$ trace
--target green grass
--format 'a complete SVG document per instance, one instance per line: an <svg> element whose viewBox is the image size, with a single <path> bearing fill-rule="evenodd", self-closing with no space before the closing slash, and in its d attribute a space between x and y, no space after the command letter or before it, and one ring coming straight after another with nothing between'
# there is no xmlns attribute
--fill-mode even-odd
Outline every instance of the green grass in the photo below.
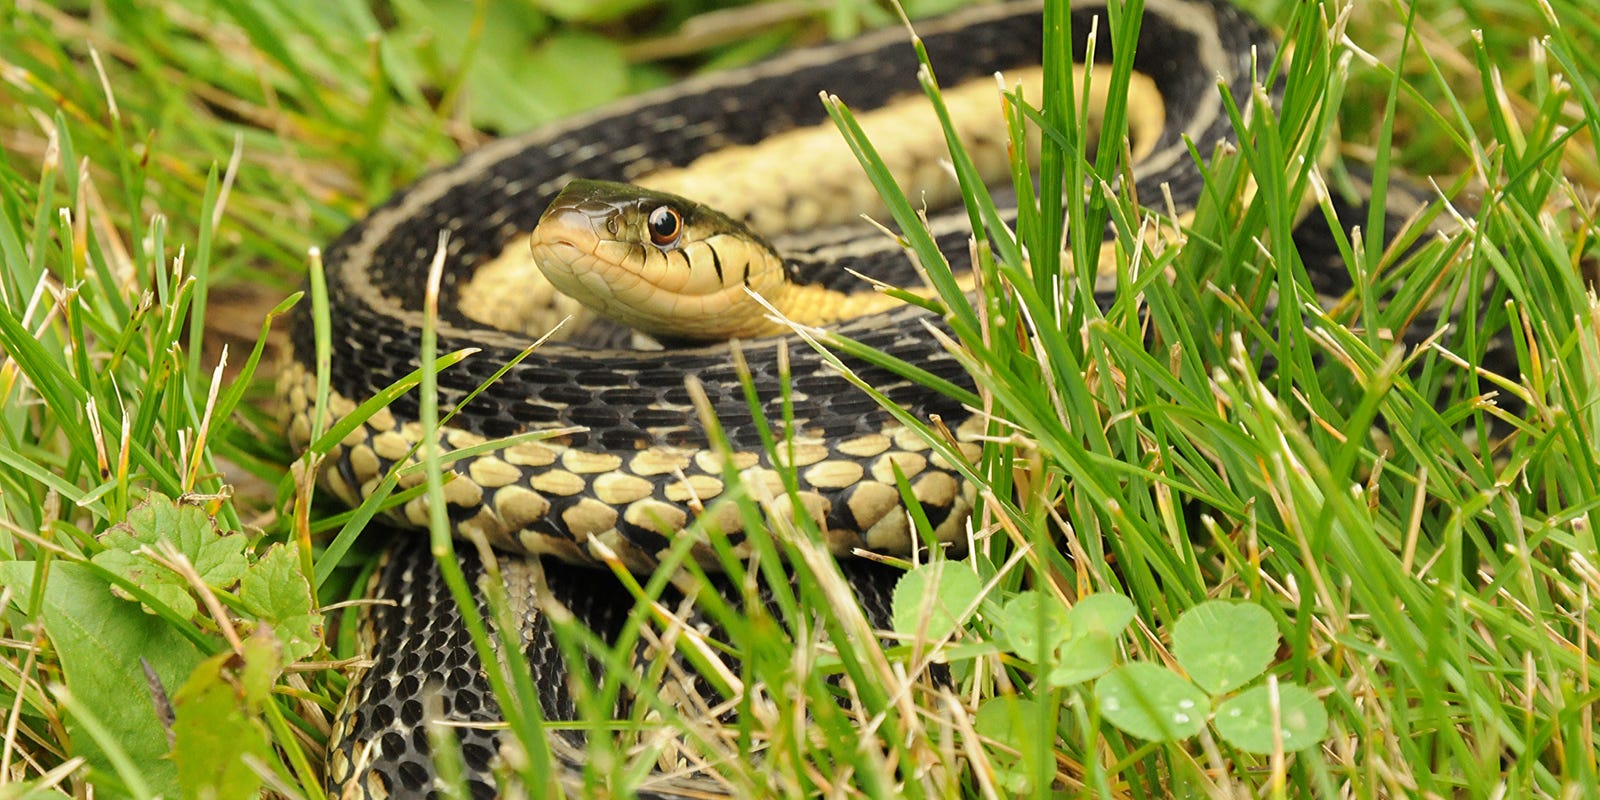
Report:
<svg viewBox="0 0 1600 800"><path fill-rule="evenodd" d="M1598 783L1592 671L1600 654L1589 598L1600 586L1593 516L1600 493L1600 313L1584 283L1595 275L1600 149L1600 29L1582 1L1504 2L1359 3L1343 39L1327 32L1336 8L1263 0L1248 5L1295 45L1279 112L1239 112L1249 145L1209 167L1207 201L1179 246L1120 253L1120 291L1105 310L1072 293L1059 312L1050 300L1053 257L1021 267L1020 252L1053 253L1060 233L1025 217L1019 244L991 226L985 311L951 323L996 419L981 461L974 596L944 588L960 624L887 649L867 634L836 572L799 527L777 524L754 566L728 563L738 586L795 574L774 616L705 605L740 658L721 682L749 686L730 731L697 728L658 690L677 664L661 660L641 675L567 622L563 646L597 652L603 666L581 699L593 711L626 689L643 695L636 718L595 743L586 780L632 786L653 762L628 750L662 724L680 723L737 794L817 794L840 769L868 796L1000 796L1056 788L1104 796L1252 793L1286 796L1582 796ZM355 596L375 542L337 560L321 548L349 518L298 507L261 371L269 312L301 284L309 247L323 244L390 192L498 130L513 131L667 80L692 65L736 65L824 30L840 36L888 18L851 2L787 21L723 15L709 33L675 34L698 5L621 3L597 18L490 3L256 3L194 0L138 9L126 2L0 8L0 514L4 735L0 795L152 795L210 783L228 796L262 785L284 796L319 797L317 763L351 639L314 653L303 645L320 619L301 598L329 604ZM1281 639L1270 674L1316 692L1331 719L1322 747L1296 753L1248 753L1214 730L1152 742L1113 725L1091 683L1056 684L1051 661L1016 645L1018 595L1044 589L1041 631L1056 609L1099 591L1127 595L1139 618L1116 642L1117 662L1188 666L1172 639L1178 617L1210 598L1241 599L1270 613ZM1343 244L1357 290L1336 310L1319 308L1288 236L1306 196L1346 185L1341 165L1313 170L1328 146L1376 171L1432 175L1452 202L1428 218L1463 222L1402 258L1370 236ZM1074 185L1118 171L1118 152L1087 153L1068 103L1035 120L1056 133L1041 171ZM1127 198L1094 191L1064 203L1074 229L1137 229L1144 215ZM1522 376L1513 382L1472 371L1494 335L1510 327ZM215 526L161 527L144 500L186 496L215 517ZM1459 296L1473 312L1423 347L1428 306ZM154 674L175 716L170 744L145 674ZM949 661L956 685L940 689L925 674L932 658ZM841 710L828 677L843 673L858 703ZM660 597L666 573L639 578L642 597ZM217 341L242 328L220 373ZM515 725L539 753L536 717ZM624 640L660 635L661 617ZM937 286L941 259L921 251ZM711 664L716 641L688 661Z"/></svg>

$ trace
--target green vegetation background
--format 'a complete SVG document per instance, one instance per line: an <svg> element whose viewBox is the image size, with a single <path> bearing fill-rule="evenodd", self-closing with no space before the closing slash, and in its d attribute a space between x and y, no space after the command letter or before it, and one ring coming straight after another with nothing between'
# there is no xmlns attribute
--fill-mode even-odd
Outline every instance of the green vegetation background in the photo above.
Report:
<svg viewBox="0 0 1600 800"><path fill-rule="evenodd" d="M318 651L322 606L353 595L362 568L353 565L311 592L313 550L294 536L336 529L345 517L296 521L281 516L294 487L257 370L271 363L258 343L268 312L301 284L308 255L399 187L498 133L518 131L680 77L892 22L892 15L869 3L781 4L715 9L702 2L196 1L17 2L0 7L0 291L0 607L0 707L6 708L0 797L81 795L91 779L99 796L252 791L316 797L319 752L351 642ZM1320 4L1253 0L1245 5L1269 24L1309 36L1320 8L1349 28L1334 58L1298 73L1344 102L1317 134L1344 140L1342 155L1434 177L1451 194L1464 175L1468 256L1440 245L1411 266L1421 275L1497 273L1516 302L1521 383L1478 387L1518 396L1529 408L1513 442L1490 453L1451 444L1440 431L1485 435L1508 423L1466 389L1440 390L1452 362L1432 352L1420 379L1361 335L1291 344L1275 396L1332 384L1297 407L1251 407L1251 371L1216 362L1218 397L1174 398L1133 345L1099 362L1154 399L1108 418L1106 442L1039 442L1048 476L1077 475L1050 454L1085 450L1131 503L1109 511L1046 492L1018 516L1045 524L1062 508L1079 557L1073 590L1126 592L1145 615L1121 651L1126 659L1170 664L1165 625L1206 597L1246 598L1272 611L1284 641L1274 675L1312 686L1330 710L1332 733L1317 750L1262 759L1202 736L1149 744L1108 729L1083 693L1043 680L1043 666L998 649L981 651L994 671L953 701L938 696L898 723L917 742L889 752L938 765L904 783L893 758L862 761L849 725L732 778L736 790L816 791L804 764L848 763L899 793L943 796L1057 787L1139 797L1243 791L1284 796L1580 796L1597 784L1593 671L1600 646L1589 600L1600 585L1592 520L1600 479L1595 443L1600 316L1582 281L1595 262L1600 25L1584 0ZM1038 698L1055 735L1000 742L962 716L1016 687ZM1282 214L1240 200L1195 237L1247 242ZM1218 322L1156 309L1156 322L1205 339ZM1204 526L1173 512L1198 495L1226 512ZM1248 440L1208 440L1196 430L1211 422L1246 429ZM1484 343L1458 331L1445 341L1471 362ZM1009 592L1060 566L1031 563ZM1387 448L1370 437L1374 416L1394 435ZM1139 343L1132 315L1107 326ZM150 495L190 498L190 506L145 505ZM1194 414L1194 427L1160 422L1174 409ZM975 618L964 636L985 643L988 622ZM1295 137L1279 132L1287 165Z"/></svg>

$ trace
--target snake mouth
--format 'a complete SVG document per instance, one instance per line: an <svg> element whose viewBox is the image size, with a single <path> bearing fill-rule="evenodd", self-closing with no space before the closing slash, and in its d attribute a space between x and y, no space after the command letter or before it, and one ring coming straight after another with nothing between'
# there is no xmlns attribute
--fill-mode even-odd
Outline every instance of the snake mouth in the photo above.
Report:
<svg viewBox="0 0 1600 800"><path fill-rule="evenodd" d="M558 289L582 301L600 300L614 293L620 286L637 282L637 278L628 279L629 270L607 249L615 244L622 211L613 203L595 202L573 197L570 192L564 191L549 204L531 235L530 246L535 260L542 272Z"/></svg>
<svg viewBox="0 0 1600 800"><path fill-rule="evenodd" d="M612 300L619 278L616 267L596 254L602 240L588 218L580 213L564 210L558 213L547 212L530 238L531 254L538 268L557 290L603 314L611 314Z"/></svg>

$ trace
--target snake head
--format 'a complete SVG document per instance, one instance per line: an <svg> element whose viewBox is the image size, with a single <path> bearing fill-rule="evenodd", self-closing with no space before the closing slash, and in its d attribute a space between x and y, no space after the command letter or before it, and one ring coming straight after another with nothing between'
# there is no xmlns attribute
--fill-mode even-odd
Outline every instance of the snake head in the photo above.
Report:
<svg viewBox="0 0 1600 800"><path fill-rule="evenodd" d="M648 334L665 339L706 341L763 335L775 331L763 305L751 295L752 291L773 303L789 286L782 259L764 240L741 223L692 200L627 184L575 179L549 203L531 237L532 255L553 286L604 316Z"/></svg>

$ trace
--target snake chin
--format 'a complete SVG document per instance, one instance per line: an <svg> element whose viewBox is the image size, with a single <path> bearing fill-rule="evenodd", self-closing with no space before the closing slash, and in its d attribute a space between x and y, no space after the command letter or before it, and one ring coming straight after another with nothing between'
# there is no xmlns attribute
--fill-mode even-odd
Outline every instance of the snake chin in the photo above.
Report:
<svg viewBox="0 0 1600 800"><path fill-rule="evenodd" d="M613 292L614 278L607 275L607 265L595 256L592 241L589 245L559 236L537 238L531 245L532 257L542 273L558 291L579 301L597 311L604 313L608 310L604 299Z"/></svg>

